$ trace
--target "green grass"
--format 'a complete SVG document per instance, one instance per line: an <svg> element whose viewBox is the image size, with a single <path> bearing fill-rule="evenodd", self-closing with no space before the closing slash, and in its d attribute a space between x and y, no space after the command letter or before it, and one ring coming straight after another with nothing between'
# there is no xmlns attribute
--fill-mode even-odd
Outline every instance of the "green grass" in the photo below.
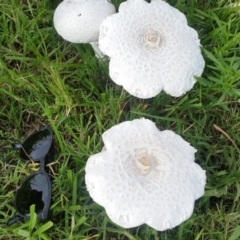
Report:
<svg viewBox="0 0 240 240"><path fill-rule="evenodd" d="M72 44L61 39L53 27L52 19L54 10L60 1L38 0L0 0L0 127L0 136L23 140L28 134L48 123L54 131L57 151L55 160L52 164L55 174L53 185L53 219L45 224L37 222L33 208L31 218L23 224L16 224L10 227L5 226L7 219L14 215L14 195L20 182L37 167L20 162L16 152L8 151L4 154L5 162L1 160L0 186L0 239L74 239L78 240L91 239L122 240L128 239L145 240L240 240L240 150L240 40L240 16L236 13L240 9L225 7L231 1L189 0L169 0L168 2L186 14L190 25L198 31L203 49L206 66L204 73L190 92L180 98L173 98L163 92L151 100L142 100L132 97L120 87L115 85L108 76L108 62L98 62L90 45ZM116 225L108 218L104 209L92 201L86 189L84 181L84 167L89 156L100 151L103 145L101 134L115 124L144 116L154 121L160 130L170 129L181 135L197 149L196 161L207 172L206 194L196 202L192 217L173 229L159 233L146 225L131 229L124 229ZM114 0L114 5L119 6L121 0ZM1 147L5 146L7 142L1 142Z"/></svg>

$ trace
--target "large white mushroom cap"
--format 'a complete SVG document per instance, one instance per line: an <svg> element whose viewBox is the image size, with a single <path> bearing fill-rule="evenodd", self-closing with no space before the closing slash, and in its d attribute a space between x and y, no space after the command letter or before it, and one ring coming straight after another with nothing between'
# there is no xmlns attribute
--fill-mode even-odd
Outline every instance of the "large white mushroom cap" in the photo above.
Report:
<svg viewBox="0 0 240 240"><path fill-rule="evenodd" d="M106 150L90 157L87 162L86 167L86 174L85 178L88 191L93 200L104 207L110 219L117 224L123 227L128 228L135 227L145 223L157 230L162 231L176 226L191 216L194 206L194 201L203 195L206 178L205 172L199 165L194 162L194 154L197 151L178 135L169 130L159 131L152 121L144 119L130 121L124 122L107 130L103 135L103 140Z"/></svg>
<svg viewBox="0 0 240 240"><path fill-rule="evenodd" d="M153 97L163 90L172 96L179 97L191 89L196 81L194 76L201 76L205 63L200 50L200 42L196 31L188 26L186 18L182 13L165 2L161 0L152 0L150 4L143 0L128 0L120 5L119 12L110 16L104 20L100 27L99 46L102 52L110 57L110 76L115 83L122 86L131 94L140 98L148 98Z"/></svg>
<svg viewBox="0 0 240 240"><path fill-rule="evenodd" d="M53 21L54 21L54 25L59 35L60 35L66 40L75 43L85 43L98 42L99 30L100 25L106 17L116 12L114 5L107 0L63 0L58 6L55 11Z"/></svg>

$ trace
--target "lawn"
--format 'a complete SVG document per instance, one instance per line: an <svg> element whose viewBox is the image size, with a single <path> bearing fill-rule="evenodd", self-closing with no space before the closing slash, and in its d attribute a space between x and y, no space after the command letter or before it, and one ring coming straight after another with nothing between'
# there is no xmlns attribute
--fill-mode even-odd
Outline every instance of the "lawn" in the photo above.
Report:
<svg viewBox="0 0 240 240"><path fill-rule="evenodd" d="M235 240L240 239L240 115L240 23L239 7L229 7L229 3L238 1L222 0L170 0L166 1L186 14L189 25L197 30L202 46L202 51L206 64L202 77L198 78L194 88L182 97L175 98L162 92L154 98L143 100L133 97L111 80L108 74L108 61L98 61L90 45L86 44L75 44L64 41L56 32L53 26L53 13L60 0L10 0L0 0L0 127L0 136L22 140L34 131L48 124L53 129L56 149L54 162L50 163L54 177L52 193L53 199L52 207L53 215L52 220L45 223L38 222L33 210L30 220L7 227L5 222L15 214L14 197L20 182L39 167L35 164L27 164L21 161L15 151L4 151L0 163L1 168L0 177L0 239L58 239L85 240L89 239L118 240ZM196 162L206 171L207 179L204 196L196 201L194 211L190 218L175 228L163 232L159 232L145 225L130 229L123 229L112 222L102 207L92 201L86 189L84 179L86 162L89 156L101 151L103 144L101 136L104 131L121 122L143 117L152 120L160 130L169 129L180 135L197 149ZM6 141L0 141L0 148L8 146ZM113 2L117 8L122 0L114 0Z"/></svg>

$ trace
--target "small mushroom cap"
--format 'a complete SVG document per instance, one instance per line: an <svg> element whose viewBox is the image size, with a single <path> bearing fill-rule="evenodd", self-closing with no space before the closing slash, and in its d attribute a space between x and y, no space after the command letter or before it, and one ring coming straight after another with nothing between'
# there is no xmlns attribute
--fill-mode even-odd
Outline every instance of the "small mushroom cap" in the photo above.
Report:
<svg viewBox="0 0 240 240"><path fill-rule="evenodd" d="M108 215L111 220L122 227L129 228L138 226L145 223L157 230L162 231L176 226L191 216L194 206L194 201L203 195L206 178L205 172L199 165L194 162L194 154L197 151L178 135L169 130L159 131L151 120L144 119L139 119L131 121L127 121L113 127L106 131L103 135L103 140L105 147L105 151L94 155L89 158L86 165L86 173L85 177L87 189L92 199L105 208Z"/></svg>
<svg viewBox="0 0 240 240"><path fill-rule="evenodd" d="M187 25L187 19L181 12L174 8L164 1L160 0L152 0L151 4L143 0L128 0L120 5L119 12L108 17L104 20L100 27L99 44L100 50L111 59L109 67L110 71L110 77L116 84L121 85L131 94L140 98L150 98L155 96L163 90L172 96L179 97L191 89L196 81L194 76L201 76L205 63L200 50L200 43L197 32L192 28Z"/></svg>
<svg viewBox="0 0 240 240"><path fill-rule="evenodd" d="M113 4L106 0L65 0L59 4L54 13L54 17L53 19L55 28L59 35L60 35L66 40L75 43L87 43L94 42L98 41L99 31L100 25L106 17L116 12L115 8Z"/></svg>

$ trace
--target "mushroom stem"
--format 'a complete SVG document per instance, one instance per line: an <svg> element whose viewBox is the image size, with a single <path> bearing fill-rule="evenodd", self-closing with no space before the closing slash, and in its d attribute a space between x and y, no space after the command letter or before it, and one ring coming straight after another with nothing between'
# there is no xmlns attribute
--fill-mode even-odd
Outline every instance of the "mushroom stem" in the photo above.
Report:
<svg viewBox="0 0 240 240"><path fill-rule="evenodd" d="M100 51L98 42L92 42L90 43L95 53L96 57L101 58L99 59L103 59L107 57Z"/></svg>

